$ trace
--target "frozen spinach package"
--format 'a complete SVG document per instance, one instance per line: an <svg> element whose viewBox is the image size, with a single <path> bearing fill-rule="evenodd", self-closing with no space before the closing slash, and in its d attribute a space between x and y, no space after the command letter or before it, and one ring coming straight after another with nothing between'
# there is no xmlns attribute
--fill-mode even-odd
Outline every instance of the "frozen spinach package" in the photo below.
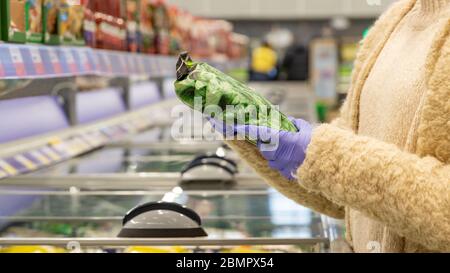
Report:
<svg viewBox="0 0 450 273"><path fill-rule="evenodd" d="M275 129L293 132L299 131L290 120L265 98L244 84L238 81L205 63L192 61L187 53L182 53L177 63L177 80L175 83L175 90L178 97L182 102L191 108L206 113L208 106L218 106L222 111L221 115L213 116L217 119L228 122L232 121L236 124L253 125L263 126ZM201 98L201 107L196 106L194 98ZM249 142L255 144L254 140Z"/></svg>

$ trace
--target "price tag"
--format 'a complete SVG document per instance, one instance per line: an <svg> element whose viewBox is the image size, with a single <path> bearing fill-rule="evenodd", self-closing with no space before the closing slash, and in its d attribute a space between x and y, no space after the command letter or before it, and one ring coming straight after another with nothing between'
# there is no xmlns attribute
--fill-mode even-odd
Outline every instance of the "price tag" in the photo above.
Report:
<svg viewBox="0 0 450 273"><path fill-rule="evenodd" d="M112 71L112 65L107 53L102 53L101 55L105 64L105 67L106 71L104 72L111 73Z"/></svg>
<svg viewBox="0 0 450 273"><path fill-rule="evenodd" d="M144 75L148 72L146 71L145 67L144 60L140 58L138 60L138 71L139 69L138 73Z"/></svg>
<svg viewBox="0 0 450 273"><path fill-rule="evenodd" d="M8 163L2 160L0 160L0 168L8 174L10 175L14 175L18 174L18 170L16 169Z"/></svg>
<svg viewBox="0 0 450 273"><path fill-rule="evenodd" d="M53 69L56 74L63 73L60 61L58 57L57 51L53 49L48 49L48 53L50 61L52 65Z"/></svg>
<svg viewBox="0 0 450 273"><path fill-rule="evenodd" d="M156 57L154 58L150 61L151 65L151 75L154 76L158 76L160 75L159 66L159 62L157 58Z"/></svg>
<svg viewBox="0 0 450 273"><path fill-rule="evenodd" d="M101 72L101 62L99 54L95 53L94 52L91 56L94 63L94 64L96 71L97 72Z"/></svg>
<svg viewBox="0 0 450 273"><path fill-rule="evenodd" d="M59 138L53 138L49 140L48 143L53 147L59 147L63 146L63 141Z"/></svg>
<svg viewBox="0 0 450 273"><path fill-rule="evenodd" d="M141 120L137 122L139 122L139 127L141 130L146 129L149 125L150 127L151 123L145 120Z"/></svg>
<svg viewBox="0 0 450 273"><path fill-rule="evenodd" d="M87 133L82 135L81 134L80 138L89 145L92 146L96 146L97 144L96 145L96 140L92 138L90 134Z"/></svg>
<svg viewBox="0 0 450 273"><path fill-rule="evenodd" d="M14 157L15 160L23 165L29 170L33 170L37 169L37 166L31 161L22 155L18 155Z"/></svg>
<svg viewBox="0 0 450 273"><path fill-rule="evenodd" d="M173 67L177 66L176 65L176 63L172 62L172 60L168 58L165 58L165 62L164 66L165 70L165 74L171 74L173 71Z"/></svg>
<svg viewBox="0 0 450 273"><path fill-rule="evenodd" d="M127 133L129 132L131 128L129 123L127 122L128 123L123 123L119 125L118 126L121 131Z"/></svg>
<svg viewBox="0 0 450 273"><path fill-rule="evenodd" d="M78 138L74 138L76 139L74 140L76 144L81 150L83 152L87 150L91 149L91 145L82 137L76 137Z"/></svg>
<svg viewBox="0 0 450 273"><path fill-rule="evenodd" d="M127 56L123 55L120 55L120 59L119 57L121 64L122 72L125 74L129 72L129 68L127 60Z"/></svg>
<svg viewBox="0 0 450 273"><path fill-rule="evenodd" d="M61 157L54 151L51 148L47 147L43 147L40 151L45 155L49 157L52 161L60 161L61 159Z"/></svg>
<svg viewBox="0 0 450 273"><path fill-rule="evenodd" d="M96 134L96 138L98 139L101 144L107 143L109 140L109 139L105 134L101 132L97 132Z"/></svg>
<svg viewBox="0 0 450 273"><path fill-rule="evenodd" d="M109 128L109 133L112 139L117 139L117 138L120 134L120 129L116 126L112 126L110 127Z"/></svg>
<svg viewBox="0 0 450 273"><path fill-rule="evenodd" d="M70 49L67 49L62 52L64 52L65 60L71 72L77 72L78 69L77 68L76 64L75 59Z"/></svg>
<svg viewBox="0 0 450 273"><path fill-rule="evenodd" d="M5 76L5 70L2 62L0 60L0 77Z"/></svg>
<svg viewBox="0 0 450 273"><path fill-rule="evenodd" d="M135 123L135 125L138 130L142 130L143 129L145 125L142 121L136 120Z"/></svg>
<svg viewBox="0 0 450 273"><path fill-rule="evenodd" d="M105 127L101 129L101 132L105 135L108 140L112 138L113 138L113 133L110 127Z"/></svg>
<svg viewBox="0 0 450 273"><path fill-rule="evenodd" d="M91 71L91 67L88 59L87 52L83 50L81 50L77 53L79 54L80 61L84 70L85 69L86 73L87 72Z"/></svg>
<svg viewBox="0 0 450 273"><path fill-rule="evenodd" d="M94 54L92 50L87 50L86 49L85 54L87 57L88 62L90 67L92 71L96 71L97 69L98 64L97 61L96 54Z"/></svg>
<svg viewBox="0 0 450 273"><path fill-rule="evenodd" d="M90 133L86 135L84 139L89 143L92 145L90 146L96 147L100 146L104 141L103 136L97 133Z"/></svg>
<svg viewBox="0 0 450 273"><path fill-rule="evenodd" d="M65 49L67 50L64 50L64 54L67 62L70 64L76 63L75 62L75 60L72 53L69 49Z"/></svg>
<svg viewBox="0 0 450 273"><path fill-rule="evenodd" d="M126 128L123 127L125 126L119 125L115 125L114 128L115 136L121 136L128 132Z"/></svg>
<svg viewBox="0 0 450 273"><path fill-rule="evenodd" d="M77 155L81 153L84 149L84 146L77 138L73 138L67 141L67 146L69 151L71 155Z"/></svg>
<svg viewBox="0 0 450 273"><path fill-rule="evenodd" d="M133 72L135 68L134 61L133 63L133 58L129 57L127 57L126 60L127 64L127 68L128 68L126 72L130 74L133 73Z"/></svg>
<svg viewBox="0 0 450 273"><path fill-rule="evenodd" d="M11 58L15 68L17 76L22 76L26 75L26 72L22 54L21 53L19 48L17 47L10 47L9 49Z"/></svg>
<svg viewBox="0 0 450 273"><path fill-rule="evenodd" d="M143 116L139 116L131 122L133 123L135 128L140 131L141 130L145 128L149 125L149 122L146 117L146 116L141 115Z"/></svg>
<svg viewBox="0 0 450 273"><path fill-rule="evenodd" d="M32 151L31 150L30 155L33 157L42 164L45 165L49 165L51 163L49 159L46 156L42 155L39 151L35 150L36 151Z"/></svg>
<svg viewBox="0 0 450 273"><path fill-rule="evenodd" d="M67 155L73 156L77 154L78 152L74 144L72 139L69 139L65 141L64 146L64 153L69 154Z"/></svg>
<svg viewBox="0 0 450 273"><path fill-rule="evenodd" d="M35 70L37 74L43 74L45 73L45 69L43 63L41 55L38 48L32 47L29 48L29 49L33 64L34 64Z"/></svg>

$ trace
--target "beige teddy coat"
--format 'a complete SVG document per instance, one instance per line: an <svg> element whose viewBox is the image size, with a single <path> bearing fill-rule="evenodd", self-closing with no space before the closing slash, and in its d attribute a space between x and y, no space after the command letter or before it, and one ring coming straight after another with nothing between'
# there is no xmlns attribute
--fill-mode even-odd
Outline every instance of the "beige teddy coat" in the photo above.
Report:
<svg viewBox="0 0 450 273"><path fill-rule="evenodd" d="M371 233L380 245L383 252L418 252L435 251L450 252L450 18L438 32L426 61L426 92L422 99L418 113L416 130L408 136L407 147L402 148L371 138L358 135L360 109L359 104L362 91L366 80L378 56L394 30L405 15L413 8L417 0L401 0L393 5L376 23L364 40L356 61L349 95L342 109L340 117L331 124L321 125L315 129L305 162L298 172L300 182L289 182L276 171L270 169L267 163L256 148L243 141L228 141L228 144L244 158L266 182L286 196L302 205L332 217L346 220L347 226L346 239L355 252L369 251L370 241L354 241L353 235L359 232ZM354 221L360 223L355 229ZM355 217L364 217L363 221Z"/></svg>

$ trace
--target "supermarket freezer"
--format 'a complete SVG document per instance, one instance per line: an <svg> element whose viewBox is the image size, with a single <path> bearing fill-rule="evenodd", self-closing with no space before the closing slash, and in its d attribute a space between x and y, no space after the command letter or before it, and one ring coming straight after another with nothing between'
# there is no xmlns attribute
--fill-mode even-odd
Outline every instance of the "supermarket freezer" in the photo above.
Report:
<svg viewBox="0 0 450 273"><path fill-rule="evenodd" d="M170 129L157 127L123 141L112 144L84 155L56 165L29 174L0 181L0 185L20 185L37 186L41 185L66 188L73 187L94 189L121 188L150 188L154 189L175 187L182 184L186 168L193 162L198 161L202 162L204 156L208 160L215 157L229 161L236 168L236 172L233 176L233 180L240 180L233 188L262 188L267 186L254 173L235 153L219 142L183 141L173 141L167 133Z"/></svg>
<svg viewBox="0 0 450 273"><path fill-rule="evenodd" d="M2 186L0 190L0 198L27 198L33 200L28 207L24 207L14 213L0 210L0 226L2 227L0 245L23 244L60 245L64 238L101 247L105 243L114 242L115 246L129 247L136 245L167 245L171 238L165 243L157 239L148 239L136 240L123 238L115 239L121 228L123 215L138 204L162 200L169 194L163 191L67 191L47 189L34 189ZM291 202L272 190L231 191L184 191L173 199L174 202L185 205L198 213L208 234L208 238L187 238L173 241L186 246L198 246L215 244L219 246L230 245L299 245L305 247L326 245L327 240L324 236L320 220L320 216Z"/></svg>
<svg viewBox="0 0 450 273"><path fill-rule="evenodd" d="M170 141L170 137L159 136L150 130L141 134L55 166L23 176L2 180L0 184L0 199L15 198L28 201L22 203L20 208L0 210L0 226L2 230L0 241L0 246L23 245L40 245L63 246L75 241L86 247L93 247L97 250L104 250L106 246L113 246L114 250L133 247L137 245L154 246L181 245L187 247L209 246L204 249L222 249L226 246L259 246L251 251L265 250L296 251L324 251L329 243L319 215L294 203L268 187L236 158L242 175L237 177L235 186L225 189L219 184L210 188L193 190L188 187L179 187L179 170L200 152L218 152L229 154L233 159L233 153L225 149L221 143L183 143ZM209 236L205 238L163 239L153 238L134 239L116 238L121 226L123 216L136 205L163 200L174 187L183 192L172 201L186 206L192 209L201 217L205 229ZM277 249L277 245L284 246ZM162 128L153 128L158 131Z"/></svg>

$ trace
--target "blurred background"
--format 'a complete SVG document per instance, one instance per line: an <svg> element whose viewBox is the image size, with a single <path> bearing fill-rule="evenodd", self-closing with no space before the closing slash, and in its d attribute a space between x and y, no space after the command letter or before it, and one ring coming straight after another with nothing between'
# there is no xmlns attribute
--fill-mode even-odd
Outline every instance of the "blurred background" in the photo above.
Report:
<svg viewBox="0 0 450 273"><path fill-rule="evenodd" d="M208 18L227 20L235 33L240 34L241 41L247 45L248 68L244 73L237 76L252 81L289 81L308 82L316 95L319 117L320 121L328 121L334 118L337 109L345 98L349 86L351 73L359 44L377 18L395 0L285 0L281 1L265 0L231 0L227 1L211 0L169 0L168 3L176 5L180 8L188 11L193 15ZM265 84L276 88L276 84Z"/></svg>

